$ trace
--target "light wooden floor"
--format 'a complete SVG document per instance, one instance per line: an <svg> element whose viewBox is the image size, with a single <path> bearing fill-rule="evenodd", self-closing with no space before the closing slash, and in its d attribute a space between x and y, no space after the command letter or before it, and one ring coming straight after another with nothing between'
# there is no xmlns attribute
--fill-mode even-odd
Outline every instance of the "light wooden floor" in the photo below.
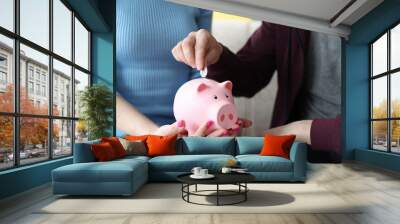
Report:
<svg viewBox="0 0 400 224"><path fill-rule="evenodd" d="M61 223L79 223L90 224L94 223L115 224L131 224L135 223L140 224L178 224L182 223L205 224L209 223L214 224L226 223L231 224L246 223L244 224L267 223L302 223L306 224L321 223L359 223L400 224L400 174L390 172L356 163L345 163L343 164L314 164L310 166L308 182L319 184L338 195L346 201L362 201L368 205L363 209L361 213L353 214L150 214L37 214L33 213L35 209L48 203L54 200L49 186L40 187L32 191L7 200L0 201L0 223L5 223L9 224L14 223L40 224Z"/></svg>

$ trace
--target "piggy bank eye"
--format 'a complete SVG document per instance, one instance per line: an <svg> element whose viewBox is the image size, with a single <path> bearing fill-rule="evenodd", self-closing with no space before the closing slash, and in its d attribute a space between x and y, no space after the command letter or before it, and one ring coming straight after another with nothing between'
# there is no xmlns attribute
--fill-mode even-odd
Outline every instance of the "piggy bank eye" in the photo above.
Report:
<svg viewBox="0 0 400 224"><path fill-rule="evenodd" d="M216 100L219 98L215 95L214 98Z"/></svg>
<svg viewBox="0 0 400 224"><path fill-rule="evenodd" d="M229 96L225 94L226 98L229 98Z"/></svg>

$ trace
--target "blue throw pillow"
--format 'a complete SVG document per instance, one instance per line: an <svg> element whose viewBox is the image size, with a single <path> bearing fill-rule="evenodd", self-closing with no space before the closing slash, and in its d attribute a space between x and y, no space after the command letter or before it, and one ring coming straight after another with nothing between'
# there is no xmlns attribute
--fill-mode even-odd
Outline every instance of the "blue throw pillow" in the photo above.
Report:
<svg viewBox="0 0 400 224"><path fill-rule="evenodd" d="M184 137L177 142L177 154L187 154L191 155L202 154L219 154L234 155L235 151L235 142L233 137Z"/></svg>
<svg viewBox="0 0 400 224"><path fill-rule="evenodd" d="M264 138L262 137L237 137L236 139L237 143L237 147L236 152L237 155L250 154L258 154L260 153L264 143Z"/></svg>

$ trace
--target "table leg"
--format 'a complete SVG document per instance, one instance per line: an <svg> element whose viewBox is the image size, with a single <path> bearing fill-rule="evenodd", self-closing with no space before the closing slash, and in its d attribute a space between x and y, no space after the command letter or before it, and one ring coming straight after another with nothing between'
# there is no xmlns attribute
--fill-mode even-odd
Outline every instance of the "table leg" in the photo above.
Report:
<svg viewBox="0 0 400 224"><path fill-rule="evenodd" d="M195 184L195 192L197 192L198 191L197 184Z"/></svg>
<svg viewBox="0 0 400 224"><path fill-rule="evenodd" d="M190 184L188 184L187 187L187 192L188 190L187 197L187 201L190 202L189 198L190 192Z"/></svg>
<svg viewBox="0 0 400 224"><path fill-rule="evenodd" d="M247 185L247 181L245 184L245 201L247 201L247 191L248 193Z"/></svg>
<svg viewBox="0 0 400 224"><path fill-rule="evenodd" d="M217 184L217 206L219 206L219 184Z"/></svg>

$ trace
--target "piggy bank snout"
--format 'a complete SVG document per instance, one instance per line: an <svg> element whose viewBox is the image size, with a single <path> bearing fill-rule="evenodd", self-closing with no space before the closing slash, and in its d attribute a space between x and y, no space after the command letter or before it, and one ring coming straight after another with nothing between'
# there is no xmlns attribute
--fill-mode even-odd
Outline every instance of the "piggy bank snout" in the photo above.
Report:
<svg viewBox="0 0 400 224"><path fill-rule="evenodd" d="M217 123L221 128L228 129L232 128L235 124L238 118L237 115L235 106L232 104L224 104L219 107L216 116L215 120L216 118Z"/></svg>

